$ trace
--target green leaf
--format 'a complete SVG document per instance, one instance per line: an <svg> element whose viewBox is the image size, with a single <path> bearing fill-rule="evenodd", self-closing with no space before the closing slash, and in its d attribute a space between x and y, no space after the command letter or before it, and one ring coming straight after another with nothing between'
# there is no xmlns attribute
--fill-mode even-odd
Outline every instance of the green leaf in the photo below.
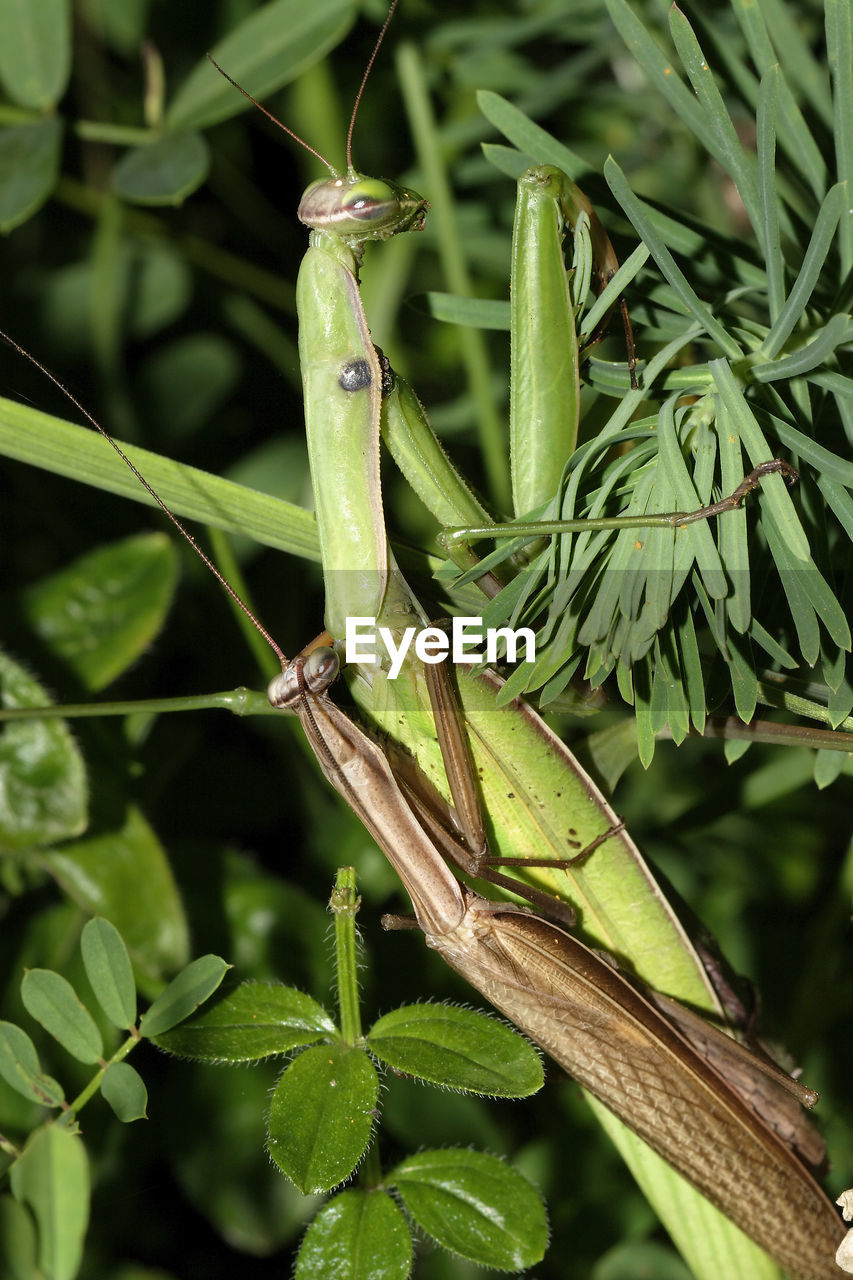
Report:
<svg viewBox="0 0 853 1280"><path fill-rule="evenodd" d="M773 454L748 404L729 364L723 360L712 360L709 364L721 401L728 413L730 422L740 438L753 466L757 466L771 458ZM773 474L761 481L761 490L768 512L772 514L778 529L794 557L800 561L808 561L810 557L809 545L786 484L781 475Z"/></svg>
<svg viewBox="0 0 853 1280"><path fill-rule="evenodd" d="M521 1270L541 1261L547 1245L548 1229L545 1211L540 1197L528 1181L509 1166L491 1155L467 1150L424 1151L400 1163L388 1176L396 1185L406 1207L419 1226L449 1250L482 1265L504 1270Z"/></svg>
<svg viewBox="0 0 853 1280"><path fill-rule="evenodd" d="M245 982L178 1027L154 1038L160 1047L174 1054L200 1060L232 1063L251 1061L288 1052L297 1047L336 1034L335 1024L323 1008L309 996L295 989L269 982Z"/></svg>
<svg viewBox="0 0 853 1280"><path fill-rule="evenodd" d="M44 861L67 894L89 913L100 915L111 921L119 931L137 968L150 980L162 981L167 974L186 963L189 946L187 924L177 886L165 852L140 812L131 806L127 811L123 828L79 840L44 854Z"/></svg>
<svg viewBox="0 0 853 1280"><path fill-rule="evenodd" d="M692 1274L678 1255L670 1248L652 1241L634 1239L617 1245L598 1261L595 1268L595 1280L673 1280L693 1280Z"/></svg>
<svg viewBox="0 0 853 1280"><path fill-rule="evenodd" d="M72 736L62 720L24 720L5 724L0 739L0 851L9 852L77 836L86 827L88 798L84 763ZM0 650L0 683L3 706L11 709L29 706L44 707L51 701L44 688Z"/></svg>
<svg viewBox="0 0 853 1280"><path fill-rule="evenodd" d="M171 603L177 579L177 554L172 541L165 533L149 533L131 537L91 551L62 570L27 589L23 596L25 613L31 625L51 651L66 662L89 692L102 690L129 667L146 651L162 626Z"/></svg>
<svg viewBox="0 0 853 1280"><path fill-rule="evenodd" d="M590 164L543 129L512 103L500 95L490 90L480 90L477 94L477 105L482 113L518 150L535 159L537 163L550 163L563 170L569 177L576 179L591 171ZM499 150L489 144L489 151ZM521 168L527 168L529 162L525 162Z"/></svg>
<svg viewBox="0 0 853 1280"><path fill-rule="evenodd" d="M36 1274L37 1260L37 1243L35 1225L29 1212L10 1195L0 1195L0 1274L8 1280L32 1280Z"/></svg>
<svg viewBox="0 0 853 1280"><path fill-rule="evenodd" d="M345 37L355 17L355 0L313 0L309 5L300 0L274 0L256 11L213 48L212 56L225 71L259 101L284 86L322 58ZM247 100L205 59L194 70L177 94L167 114L167 124L170 129L206 128L249 108Z"/></svg>
<svg viewBox="0 0 853 1280"><path fill-rule="evenodd" d="M11 1190L17 1200L28 1205L35 1217L38 1229L38 1251L39 1265L47 1280L74 1280L81 1262L84 1238L89 1216L89 1174L88 1161L82 1139L58 1124L48 1124L32 1134L23 1152L10 1171Z"/></svg>
<svg viewBox="0 0 853 1280"><path fill-rule="evenodd" d="M26 0L26 4L14 0L0 0L0 79L10 97L20 106L42 111L54 106L64 94L70 73L71 45L70 0Z"/></svg>
<svg viewBox="0 0 853 1280"><path fill-rule="evenodd" d="M508 301L465 297L444 292L432 291L425 295L428 313L435 319L450 323L509 332L510 327L510 306Z"/></svg>
<svg viewBox="0 0 853 1280"><path fill-rule="evenodd" d="M303 1193L329 1191L349 1176L363 1155L371 1136L379 1087L377 1074L367 1055L361 1050L341 1044L331 1044L306 1050L288 1067L277 1084L271 1103L268 1126L268 1148L272 1159Z"/></svg>
<svg viewBox="0 0 853 1280"><path fill-rule="evenodd" d="M812 235L803 259L799 274L774 325L762 343L761 354L768 361L772 360L780 351L804 312L823 270L846 200L844 185L839 183L830 189L822 203L813 227Z"/></svg>
<svg viewBox="0 0 853 1280"><path fill-rule="evenodd" d="M727 357L738 360L743 354L736 340L716 318L711 308L699 298L678 266L661 234L651 208L632 192L623 172L611 157L605 163L605 177L613 194L649 250L662 273L688 311L701 326L711 340L717 344Z"/></svg>
<svg viewBox="0 0 853 1280"><path fill-rule="evenodd" d="M147 1117L147 1104L148 1098L146 1086L137 1071L126 1062L110 1063L100 1082L100 1091L119 1120L126 1123Z"/></svg>
<svg viewBox="0 0 853 1280"><path fill-rule="evenodd" d="M136 989L129 955L119 932L109 921L99 917L89 921L84 928L81 937L81 950L88 980L102 1009L113 1025L121 1029L132 1028L136 1019Z"/></svg>
<svg viewBox="0 0 853 1280"><path fill-rule="evenodd" d="M156 407L157 413L170 423L170 437L177 443L205 426L232 394L239 383L242 370L240 359L233 344L215 333L195 333L175 340L150 356L141 372L142 393L146 403ZM260 483L269 487L269 473L262 473ZM241 483L252 483L244 476L240 476Z"/></svg>
<svg viewBox="0 0 853 1280"><path fill-rule="evenodd" d="M137 447L125 446L125 453L175 513L230 532L246 534L262 544L319 561L319 547L314 516L302 508ZM90 429L77 426L8 400L0 399L0 453L151 506L154 502L110 446Z"/></svg>
<svg viewBox="0 0 853 1280"><path fill-rule="evenodd" d="M309 1227L300 1248L295 1267L295 1280L315 1280L319 1277L332 1277L336 1280L406 1280L412 1268L412 1244L410 1232L401 1211L384 1191L347 1190L334 1198L319 1212Z"/></svg>
<svg viewBox="0 0 853 1280"><path fill-rule="evenodd" d="M384 1064L428 1082L475 1093L508 1097L526 1097L541 1088L544 1077L541 1061L532 1046L519 1034L486 1014L447 1005L420 1004L401 1007L382 1017L372 1027L367 1038L368 1047Z"/></svg>
<svg viewBox="0 0 853 1280"><path fill-rule="evenodd" d="M208 175L210 164L209 148L203 136L194 132L169 133L158 140L125 153L113 170L111 180L114 192L129 202L147 206L178 205L202 185Z"/></svg>
<svg viewBox="0 0 853 1280"><path fill-rule="evenodd" d="M20 1028L10 1022L0 1021L0 1076L11 1088L31 1102L35 1099L41 1105L52 1107L60 1106L64 1099L64 1091L56 1080L42 1072L36 1048L29 1036Z"/></svg>
<svg viewBox="0 0 853 1280"><path fill-rule="evenodd" d="M28 220L45 202L54 190L59 174L63 128L62 122L54 117L36 123L11 126L0 129L0 231L7 233Z"/></svg>
<svg viewBox="0 0 853 1280"><path fill-rule="evenodd" d="M846 0L825 0L827 49L832 73L832 96L835 101L833 121L838 180L847 184L848 191L853 181L853 58L853 16ZM848 202L841 222L841 271L845 279L853 265L853 219ZM801 49L807 58L811 56L805 41L792 39L790 44ZM815 67L818 83L825 90L822 64Z"/></svg>
<svg viewBox="0 0 853 1280"><path fill-rule="evenodd" d="M147 1037L158 1035L176 1025L195 1011L219 986L229 966L222 958L212 954L207 954L193 961L175 977L143 1016L139 1025L140 1033Z"/></svg>
<svg viewBox="0 0 853 1280"><path fill-rule="evenodd" d="M91 1015L67 979L52 970L35 968L26 971L21 983L21 996L26 1010L73 1056L83 1063L94 1063L103 1058L103 1042L100 1032Z"/></svg>
<svg viewBox="0 0 853 1280"><path fill-rule="evenodd" d="M714 78L714 74L685 15L676 6L669 10L670 31L702 112L703 132L710 152L732 178L753 226L757 229L760 223L755 157L741 146L733 123ZM712 137L714 145L709 145Z"/></svg>

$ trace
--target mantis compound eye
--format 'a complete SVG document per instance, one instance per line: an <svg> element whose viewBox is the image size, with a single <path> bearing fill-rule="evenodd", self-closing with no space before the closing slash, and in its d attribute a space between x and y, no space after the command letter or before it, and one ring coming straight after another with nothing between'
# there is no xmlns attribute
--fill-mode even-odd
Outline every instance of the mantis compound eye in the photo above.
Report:
<svg viewBox="0 0 853 1280"><path fill-rule="evenodd" d="M272 706L282 709L293 707L306 693L321 695L336 679L340 669L340 657L331 647L319 646L306 656L293 659L282 673L273 678L268 687L267 696Z"/></svg>
<svg viewBox="0 0 853 1280"><path fill-rule="evenodd" d="M324 692L336 679L340 670L340 658L333 648L321 646L313 650L304 661L302 668L305 686L309 692L316 694Z"/></svg>

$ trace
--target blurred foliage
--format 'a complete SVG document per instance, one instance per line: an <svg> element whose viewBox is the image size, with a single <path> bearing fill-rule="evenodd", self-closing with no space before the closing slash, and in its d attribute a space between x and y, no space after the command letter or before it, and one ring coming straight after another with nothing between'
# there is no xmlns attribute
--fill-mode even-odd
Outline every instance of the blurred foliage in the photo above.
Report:
<svg viewBox="0 0 853 1280"><path fill-rule="evenodd" d="M74 56L61 108L66 125L61 177L49 200L0 245L4 285L1 326L68 383L117 436L304 504L309 493L294 333L293 282L306 237L293 211L317 165L234 99L233 116L205 131L210 178L178 207L126 205L110 192L110 176L131 137L105 129L138 130L158 119L202 57L257 7L251 3L80 3L75 7ZM212 950L235 962L242 978L279 978L325 1000L330 972L323 903L335 867L355 863L364 900L360 919L371 958L362 999L372 1015L417 996L472 997L414 938L382 934L379 914L401 908L394 877L361 828L330 797L291 723L259 717L240 723L214 712L158 717L141 712L121 720L76 721L73 732L86 762L91 820L86 849L2 849L2 1016L19 1020L15 997L23 965L65 968L90 910L92 841L122 832L120 870L130 868L128 825L169 889L170 941L144 954L141 980L153 990L181 960L188 930L193 954ZM850 975L848 917L853 874L849 843L850 783L844 755L794 746L740 746L690 738L678 749L661 742L649 771L629 765L614 801L641 846L728 956L762 991L763 1029L785 1041L821 1098L835 1193L850 1182ZM459 236L479 296L506 297L514 188L485 161L478 145L497 136L477 109L476 90L489 89L512 100L585 160L582 182L621 252L636 241L601 175L610 152L644 200L747 243L749 234L730 182L650 84L615 33L601 0L453 4L404 0L361 107L354 144L358 167L420 185L394 67L394 47L410 41L422 55L457 202ZM83 1277L139 1275L278 1277L306 1217L263 1153L265 1086L235 1070L170 1062L144 1049L151 1122L122 1133L93 1105L85 1126L93 1160L94 1205ZM524 1104L490 1104L405 1086L388 1107L384 1161L436 1139L508 1153L547 1195L552 1220L552 1246L537 1276L586 1279L617 1241L646 1241L655 1219L580 1103L577 1088L554 1070L543 1093ZM65 703L88 697L86 661L54 649L26 600L50 598L45 581L97 547L160 524L134 506L24 465L5 462L0 477L3 645ZM367 255L362 283L375 338L416 389L460 465L486 488L455 332L402 300L446 288L433 225ZM168 697L261 682L213 582L183 547L181 582L166 625L153 643L142 622L133 637L113 618L127 648L113 698ZM373 3L339 47L265 105L339 164L347 117L383 8ZM321 627L322 595L317 567L241 542L237 549L261 617L291 652ZM561 724L577 753L615 780L635 751L626 711L605 708L594 720ZM736 73L744 39L734 4L684 5L720 75ZM2 360L2 393L70 418L66 400L12 353ZM433 524L389 466L389 525L412 545L432 539ZM823 6L762 0L774 33L795 25L807 49L822 48ZM827 108L806 64L793 93L830 151ZM498 331L485 336L498 415L506 389L507 340ZM416 1264L423 1280L465 1280L468 1266L426 1252ZM34 1119L0 1083L0 1131L21 1133ZM172 567L164 565L139 612L151 619L171 592ZM667 5L637 0L633 8L666 45ZM656 299L630 295L641 351ZM49 193L54 128L21 145L36 146ZM601 400L587 389L584 439L601 424ZM132 916L138 892L117 873L110 886ZM748 84L728 104L748 134ZM11 98L0 122L14 128L33 121ZM81 765L75 767L74 823L85 800ZM616 331L597 356L625 360ZM185 174L208 162L197 153L178 158ZM91 607L102 622L108 606L99 597ZM63 83L59 64L43 83ZM799 690L820 702L823 686Z"/></svg>

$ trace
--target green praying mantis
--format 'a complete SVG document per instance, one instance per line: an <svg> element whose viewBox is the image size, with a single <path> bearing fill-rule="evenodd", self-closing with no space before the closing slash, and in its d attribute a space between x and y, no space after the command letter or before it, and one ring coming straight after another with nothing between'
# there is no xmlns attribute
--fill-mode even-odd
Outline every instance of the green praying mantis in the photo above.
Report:
<svg viewBox="0 0 853 1280"><path fill-rule="evenodd" d="M380 401L381 371L361 309L356 274L340 259L353 248L328 239L326 224L315 229L302 295L307 370L306 409L317 477L317 507L327 584L327 624L338 635L351 613L366 614L393 628L428 621L389 560L378 482L378 434L384 414L386 434L408 477L417 476L424 491L431 486L433 504L446 503L442 524L470 526L482 520L482 511L441 455L421 422L413 395L400 382ZM431 942L477 985L492 989L523 951L539 954L540 971L526 991L515 986L495 1001L523 1024L538 995L557 1008L561 999L547 970L562 970L568 962L547 952L571 947L559 929L522 915L495 913L477 897L461 894L437 857L439 830L407 849L406 831L418 839L412 819L418 811L399 789L385 754L321 693L328 666L315 690L298 690L300 665L292 669L284 701L294 703L327 775L378 832L379 795L387 794L392 833L379 840L404 876ZM578 886L569 895L579 903L589 934L630 955L629 928L601 891L601 868L620 858L628 903L632 879L648 887L650 877L624 832L616 831L614 817L533 714L515 706L499 713L508 730L503 737L484 682L463 674L459 694L490 827L490 847L500 853L542 848L542 821L537 817L535 836L524 825L534 823L523 793L533 791L524 774L523 755L545 748L556 777L548 782L552 802L550 844L556 846L550 862L564 860L567 845L579 852L599 840L595 855L577 869ZM405 664L400 682L392 684L382 669L354 675L352 694L378 726L403 725L402 745L411 749L422 772L456 800L467 766L454 762L446 732L440 742L432 723L439 697L415 662ZM820 1193L763 1132L757 1148L776 1157L776 1174L786 1169L811 1207L796 1207L775 1184L769 1191L787 1205L783 1212L803 1219L803 1237L783 1257L803 1275L832 1273L819 1262L803 1261L802 1251L829 1246L833 1230ZM529 485L542 484L541 493L551 493L554 483L541 460L519 479L519 511L538 505ZM628 983L612 976L590 952L573 966L589 965L601 990L616 986L616 1007L630 1000ZM703 1074L678 1037L675 1057L687 1076ZM516 415L513 452L527 461L531 456ZM547 887L564 886L564 870L545 867L540 873ZM483 953L504 946L495 974L483 972ZM753 1139L757 1124L724 1094L728 1104ZM349 763L365 769L365 781L342 784ZM343 331L345 358L324 337ZM560 1057L545 1028L527 1028ZM528 226L522 219L515 238L520 246L528 245ZM404 212L416 226L422 209L416 200ZM509 742L522 736L529 746L515 756ZM520 398L521 416L536 420L528 402ZM543 207L555 230L554 198ZM659 912L677 935L679 929L664 906ZM675 990L679 981L663 978L656 984ZM321 253L331 258L321 269L314 269ZM568 355L568 367L576 373L577 355ZM512 800L507 798L506 778L513 777ZM657 1036L666 1038L665 1023L657 1021ZM451 784L442 781L449 760ZM740 1189L727 1202L744 1201ZM760 1237L772 1244L772 1229ZM749 1208L750 1227L757 1211ZM426 810L436 812L437 799Z"/></svg>

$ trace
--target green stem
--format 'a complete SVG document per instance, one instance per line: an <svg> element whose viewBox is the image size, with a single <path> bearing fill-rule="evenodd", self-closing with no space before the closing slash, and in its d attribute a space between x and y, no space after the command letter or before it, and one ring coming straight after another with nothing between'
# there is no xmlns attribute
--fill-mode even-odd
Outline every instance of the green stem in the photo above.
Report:
<svg viewBox="0 0 853 1280"><path fill-rule="evenodd" d="M764 680L758 683L758 700L765 705L786 710L794 714L827 724L832 724L829 707L782 687L775 688ZM840 733L853 734L853 716L849 716L836 725L832 728Z"/></svg>
<svg viewBox="0 0 853 1280"><path fill-rule="evenodd" d="M472 296L472 289L462 250L464 239L457 225L444 156L439 145L437 129L427 91L420 56L412 44L400 46L397 63L403 98L432 211L431 216L437 228L439 254L449 293L466 297ZM482 454L491 492L497 508L508 509L511 501L507 462L506 432L495 405L485 344L480 330L460 326L457 330L459 346L473 398Z"/></svg>
<svg viewBox="0 0 853 1280"><path fill-rule="evenodd" d="M121 146L135 146L148 144L163 136L150 128L119 125L101 121L77 120L73 127L73 132L80 138L84 140L111 144Z"/></svg>
<svg viewBox="0 0 853 1280"><path fill-rule="evenodd" d="M131 1033L110 1058L100 1069L73 1101L68 1104L67 1111L72 1112L76 1115L98 1090L106 1069L112 1064L123 1061L135 1046L140 1043L141 1038L135 1027Z"/></svg>
<svg viewBox="0 0 853 1280"><path fill-rule="evenodd" d="M59 705L40 707L20 707L12 709L0 709L0 722L32 719L43 720L55 718L62 719L125 715L141 712L151 714L218 709L227 710L238 716L275 714L280 716L281 710L270 706L265 694L242 687L233 690L203 695L194 695L170 698Z"/></svg>
<svg viewBox="0 0 853 1280"><path fill-rule="evenodd" d="M768 743L853 753L853 734L764 721L743 722L736 717L709 717L702 736L730 740L746 740L750 742Z"/></svg>
<svg viewBox="0 0 853 1280"><path fill-rule="evenodd" d="M356 1045L362 1036L358 990L357 963L357 951L355 919L360 903L356 890L356 873L353 867L338 868L335 885L329 904L334 915L337 985L341 1031L345 1044Z"/></svg>

